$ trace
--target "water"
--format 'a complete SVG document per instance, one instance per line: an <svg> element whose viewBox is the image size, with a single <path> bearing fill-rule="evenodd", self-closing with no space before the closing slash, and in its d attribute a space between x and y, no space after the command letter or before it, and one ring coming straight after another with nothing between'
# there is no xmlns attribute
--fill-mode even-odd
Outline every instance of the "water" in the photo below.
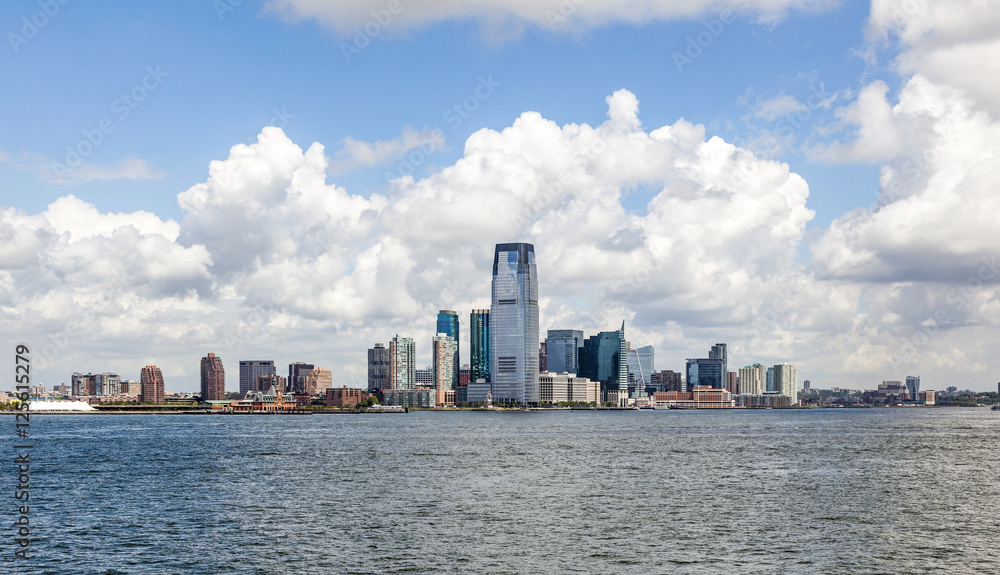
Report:
<svg viewBox="0 0 1000 575"><path fill-rule="evenodd" d="M1000 415L986 409L901 409L703 412L684 411L511 413L427 413L291 417L157 416L151 415L33 416L32 523L39 536L28 562L4 563L3 572L69 574L595 573L997 573L1000 569L997 541L1000 480L997 447ZM13 456L0 469L0 518L15 517ZM4 453L13 454L14 417L0 417ZM13 553L11 522L4 521L1 545L5 562Z"/></svg>

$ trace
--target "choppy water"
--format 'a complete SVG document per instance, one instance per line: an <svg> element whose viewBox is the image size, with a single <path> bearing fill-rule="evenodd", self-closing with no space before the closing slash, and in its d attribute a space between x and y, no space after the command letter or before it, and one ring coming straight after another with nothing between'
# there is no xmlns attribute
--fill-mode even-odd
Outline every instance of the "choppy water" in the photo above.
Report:
<svg viewBox="0 0 1000 575"><path fill-rule="evenodd" d="M28 562L8 563L14 549L9 520L2 531L3 572L67 574L197 573L308 574L378 573L1000 573L1000 466L997 462L1000 415L986 409L934 409L693 412L417 413L398 415L280 417L164 416L34 416L32 523L39 536ZM15 517L13 456L6 456L0 475L0 518ZM5 454L13 454L14 419L0 416L0 436Z"/></svg>

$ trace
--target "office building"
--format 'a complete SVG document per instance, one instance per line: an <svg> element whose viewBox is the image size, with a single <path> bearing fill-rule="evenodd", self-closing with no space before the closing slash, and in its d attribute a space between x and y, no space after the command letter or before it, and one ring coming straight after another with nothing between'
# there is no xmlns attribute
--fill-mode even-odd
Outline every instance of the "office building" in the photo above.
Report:
<svg viewBox="0 0 1000 575"><path fill-rule="evenodd" d="M579 330L548 330L546 340L547 371L555 373L579 374L579 356L585 340L583 332Z"/></svg>
<svg viewBox="0 0 1000 575"><path fill-rule="evenodd" d="M478 309L472 311L470 315L470 370L469 381L474 382L481 378L490 383L490 310Z"/></svg>
<svg viewBox="0 0 1000 575"><path fill-rule="evenodd" d="M539 373L547 371L547 363L546 342L542 341L540 345L538 357Z"/></svg>
<svg viewBox="0 0 1000 575"><path fill-rule="evenodd" d="M774 391L779 394L784 395L790 398L790 404L794 405L798 404L797 381L797 371L794 365L784 363L773 366Z"/></svg>
<svg viewBox="0 0 1000 575"><path fill-rule="evenodd" d="M271 360L241 360L239 364L239 391L241 397L245 396L248 391L257 390L256 384L259 377L276 373L274 362Z"/></svg>
<svg viewBox="0 0 1000 575"><path fill-rule="evenodd" d="M277 394L282 395L288 393L287 381L285 377L280 376L275 373L265 373L258 376L251 387L247 392L266 392L273 387ZM240 397L246 397L246 393L242 393Z"/></svg>
<svg viewBox="0 0 1000 575"><path fill-rule="evenodd" d="M368 350L368 391L373 392L389 388L390 356L389 350L381 343L376 343L373 348Z"/></svg>
<svg viewBox="0 0 1000 575"><path fill-rule="evenodd" d="M72 396L79 397L90 397L96 395L95 374L90 374L72 373L71 380Z"/></svg>
<svg viewBox="0 0 1000 575"><path fill-rule="evenodd" d="M727 344L723 343L717 343L711 347L709 354L709 359L721 359L723 362L723 366L722 370L724 381L728 372L728 363Z"/></svg>
<svg viewBox="0 0 1000 575"><path fill-rule="evenodd" d="M452 338L455 344L452 373L453 379L451 389L457 387L459 383L460 360L459 317L456 311L449 310L439 310L437 318L437 333L446 335Z"/></svg>
<svg viewBox="0 0 1000 575"><path fill-rule="evenodd" d="M906 376L905 380L905 384L909 392L909 396L911 401L917 401L919 397L920 393L920 376Z"/></svg>
<svg viewBox="0 0 1000 575"><path fill-rule="evenodd" d="M309 373L316 366L301 362L290 363L287 381L288 391L293 394L306 394L306 380Z"/></svg>
<svg viewBox="0 0 1000 575"><path fill-rule="evenodd" d="M326 390L333 387L331 370L320 367L316 367L310 371L306 377L305 388L305 394L312 396L317 396L325 394Z"/></svg>
<svg viewBox="0 0 1000 575"><path fill-rule="evenodd" d="M765 392L766 368L758 362L750 366L746 366L738 371L738 394L761 395Z"/></svg>
<svg viewBox="0 0 1000 575"><path fill-rule="evenodd" d="M539 375L540 385L540 401L542 405L557 404L564 402L573 402L598 403L600 399L600 383L586 378L564 373L558 374L550 372L544 372Z"/></svg>
<svg viewBox="0 0 1000 575"><path fill-rule="evenodd" d="M221 358L212 353L208 353L201 361L200 369L201 375L201 397L202 401L225 400L225 373Z"/></svg>
<svg viewBox="0 0 1000 575"><path fill-rule="evenodd" d="M774 373L774 367L767 367L766 371L765 382L765 392L775 392Z"/></svg>
<svg viewBox="0 0 1000 575"><path fill-rule="evenodd" d="M721 358L698 358L696 359L687 359L686 366L686 392L692 392L695 387L709 387L719 389L725 389L725 360Z"/></svg>
<svg viewBox="0 0 1000 575"><path fill-rule="evenodd" d="M415 377L414 380L417 387L433 387L435 379L434 378L434 372L433 365L422 369L416 369L414 373Z"/></svg>
<svg viewBox="0 0 1000 575"><path fill-rule="evenodd" d="M730 371L731 372L727 372L726 389L733 395L737 394L738 390L738 373Z"/></svg>
<svg viewBox="0 0 1000 575"><path fill-rule="evenodd" d="M451 336L444 333L438 333L432 340L433 379L432 384L437 391L453 390L458 387L456 374L453 370L457 368L454 359L457 348L457 343Z"/></svg>
<svg viewBox="0 0 1000 575"><path fill-rule="evenodd" d="M343 386L338 388L324 388L325 398L324 404L328 407L355 407L358 403L367 398L367 394L362 389L350 388Z"/></svg>
<svg viewBox="0 0 1000 575"><path fill-rule="evenodd" d="M614 393L619 396L628 397L629 388L628 383L627 354L627 347L624 332L624 320L621 329L614 331L602 332L585 340L579 356L580 375L589 379L600 382L603 396L607 398L609 393Z"/></svg>
<svg viewBox="0 0 1000 575"><path fill-rule="evenodd" d="M112 373L94 374L95 395L100 396L116 396L121 395L121 380L120 375Z"/></svg>
<svg viewBox="0 0 1000 575"><path fill-rule="evenodd" d="M629 397L634 398L647 396L646 389L652 385L651 377L654 367L654 350L653 346L646 346L636 349L627 349L627 366Z"/></svg>
<svg viewBox="0 0 1000 575"><path fill-rule="evenodd" d="M141 371L140 375L141 393L140 402L160 404L164 402L164 391L165 385L161 370L155 366L145 366Z"/></svg>
<svg viewBox="0 0 1000 575"><path fill-rule="evenodd" d="M412 389L416 387L415 362L415 344L413 338L401 337L397 334L390 342L389 351L390 358L389 369L389 389Z"/></svg>
<svg viewBox="0 0 1000 575"><path fill-rule="evenodd" d="M651 384L649 390L654 391L664 392L671 391L684 391L682 388L682 373L670 370L665 370L651 374Z"/></svg>
<svg viewBox="0 0 1000 575"><path fill-rule="evenodd" d="M533 245L526 243L503 243L496 245L493 266L490 320L491 378L494 402L528 405L539 404L538 368L539 329L537 272Z"/></svg>

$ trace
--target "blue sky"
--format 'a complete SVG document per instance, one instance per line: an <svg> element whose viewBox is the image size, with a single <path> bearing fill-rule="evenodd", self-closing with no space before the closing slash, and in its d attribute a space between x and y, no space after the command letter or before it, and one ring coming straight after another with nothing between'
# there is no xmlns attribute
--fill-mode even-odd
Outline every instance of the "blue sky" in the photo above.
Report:
<svg viewBox="0 0 1000 575"><path fill-rule="evenodd" d="M610 329L624 316L635 328L636 345L656 344L659 369L671 369L716 341L734 340L735 362L795 361L801 377L856 388L904 377L903 369L944 377L959 366L973 385L992 387L997 361L965 344L995 333L994 285L968 293L968 305L948 304L948 294L969 281L992 252L991 234L971 222L954 196L993 197L976 150L935 144L934 136L989 127L998 109L988 69L996 54L995 7L959 2L946 23L935 5L791 0L676 3L648 0L622 5L606 0L546 5L515 0L480 0L459 5L407 2L384 26L371 23L391 2L326 3L308 0L134 3L103 11L82 2L7 1L0 10L6 44L0 52L4 128L0 135L0 207L11 208L0 228L9 247L0 256L8 328L45 343L76 316L98 325L93 339L57 350L44 377L56 384L74 371L133 370L157 361L180 390L196 388L195 360L226 334L210 330L195 337L186 326L209 320L237 326L261 307L260 282L282 283L289 269L310 270L320 285L306 295L282 284L264 323L220 353L229 364L255 354L285 362L283 346L304 349L305 361L329 365L345 383L363 376L363 347L402 331L415 335L431 330L435 308L483 305L483 270L494 241L529 240L559 264L541 286L551 294L542 327L576 328L573 317L601 308ZM669 125L677 147L630 150L624 139L599 158L573 156L585 138L567 126L623 126L642 139ZM287 186L275 193L269 185L317 168L326 174L308 190L346 212L296 226L314 215ZM710 160L713 136L752 155L720 169L749 166L750 182L729 190ZM560 200L527 199L508 180L530 183L575 163L579 168ZM504 227L476 234L476 203L454 208L463 194L484 194L478 203L530 210ZM611 280L627 278L637 262L653 262L654 286L646 298L616 296ZM108 253L123 261L124 289L107 295ZM900 352L930 320L939 323L920 354ZM367 24L377 35L347 59L345 49ZM407 156L420 159L411 179L387 179ZM442 301L439 283L450 276L453 287L471 290L456 301ZM903 181L904 194L879 200L880 174L884 182ZM805 311L760 319L788 297ZM608 244L623 236L640 238L619 257ZM391 276L366 284L360 273L369 264ZM56 178L51 165L78 159L85 164ZM302 153L315 142L324 146L325 167ZM144 237L169 259L156 261L138 247ZM561 5L573 7L564 21L551 26L547 16ZM270 144L257 143L266 125L281 129ZM968 170L963 188L948 187L955 170ZM236 144L248 144L249 163L229 154ZM988 151L993 144L987 132L969 135ZM209 174L212 161L224 161L225 179ZM740 215L763 218L746 231ZM128 352L106 351L126 340ZM444 236L462 249L442 249ZM574 241L584 260L572 262Z"/></svg>

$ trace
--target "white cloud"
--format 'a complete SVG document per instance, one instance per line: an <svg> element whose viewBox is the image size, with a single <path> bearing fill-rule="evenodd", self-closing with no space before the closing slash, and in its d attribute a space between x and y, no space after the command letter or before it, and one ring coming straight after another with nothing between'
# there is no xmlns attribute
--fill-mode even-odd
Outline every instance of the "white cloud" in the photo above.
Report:
<svg viewBox="0 0 1000 575"><path fill-rule="evenodd" d="M347 40L361 32L369 39L384 31L393 32L456 19L476 20L480 23L485 37L492 40L503 39L516 34L526 25L551 29L584 30L618 22L642 24L657 20L702 17L727 10L747 14L757 19L772 22L780 20L791 10L822 11L840 5L840 0L701 0L681 2L674 0L641 0L624 4L614 0L583 0L547 3L530 0L475 0L436 2L388 2L384 0L364 0L352 2L327 2L323 0L268 0L265 9L287 20L315 19L329 26Z"/></svg>
<svg viewBox="0 0 1000 575"><path fill-rule="evenodd" d="M424 156L444 147L445 139L444 134L438 129L426 129L418 131L406 126L398 138L390 140L378 140L372 143L358 140L348 137L343 140L343 148L336 153L331 169L332 173L343 173L359 167L368 168L387 164L402 158L415 149L419 149Z"/></svg>
<svg viewBox="0 0 1000 575"><path fill-rule="evenodd" d="M772 121L782 116L809 109L804 104L800 102L793 96L782 94L773 98L762 100L757 102L754 109L754 117Z"/></svg>
<svg viewBox="0 0 1000 575"><path fill-rule="evenodd" d="M883 81L875 81L862 89L854 102L837 110L837 115L840 121L840 128L856 129L854 140L847 143L820 144L807 150L811 157L818 160L839 163L861 162L875 163L887 160L895 157L904 151L904 132L909 126L896 120L892 106L885 100L889 87Z"/></svg>
<svg viewBox="0 0 1000 575"><path fill-rule="evenodd" d="M121 179L138 180L162 179L166 173L153 166L143 159L137 158L127 158L115 164L104 166L86 162L82 162L78 165L71 167L55 162L47 162L36 164L30 168L37 173L42 180L51 183L67 185L79 185L94 181L105 181Z"/></svg>

